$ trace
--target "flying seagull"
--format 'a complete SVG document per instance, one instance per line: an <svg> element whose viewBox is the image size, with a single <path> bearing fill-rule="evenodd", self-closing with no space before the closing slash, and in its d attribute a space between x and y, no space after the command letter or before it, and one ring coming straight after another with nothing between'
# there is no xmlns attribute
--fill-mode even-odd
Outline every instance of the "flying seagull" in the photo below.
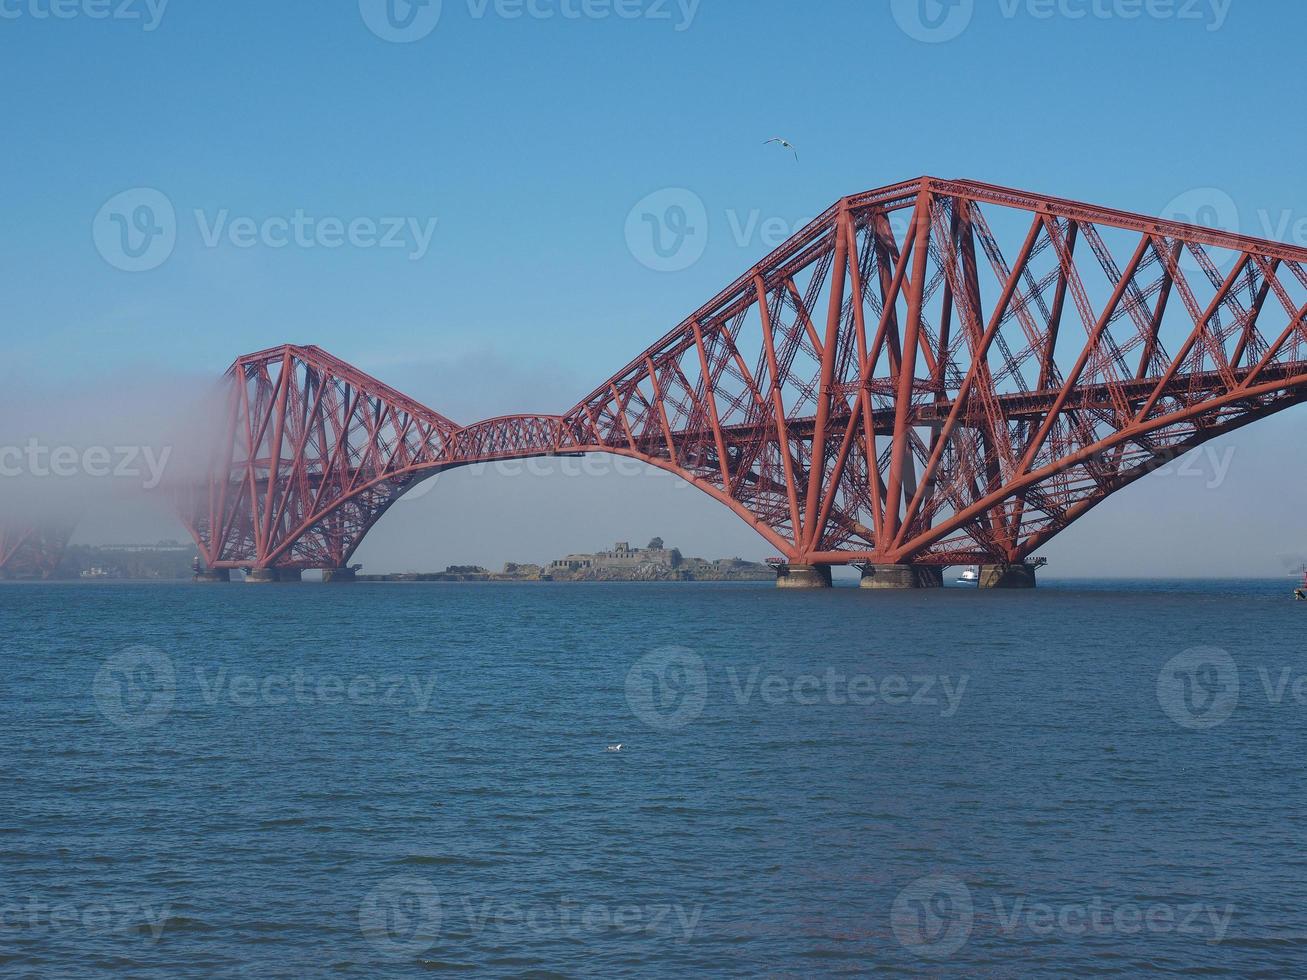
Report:
<svg viewBox="0 0 1307 980"><path fill-rule="evenodd" d="M797 163L798 160L798 156L796 148L787 140L778 137L765 141L764 145L768 145L774 143L778 144L783 148L791 150L794 154Z"/></svg>

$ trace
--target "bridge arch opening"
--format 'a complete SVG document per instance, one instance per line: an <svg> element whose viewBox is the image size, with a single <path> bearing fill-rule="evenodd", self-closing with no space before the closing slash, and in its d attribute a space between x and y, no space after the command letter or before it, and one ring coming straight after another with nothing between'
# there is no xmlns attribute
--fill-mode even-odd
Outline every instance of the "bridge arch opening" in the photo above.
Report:
<svg viewBox="0 0 1307 980"><path fill-rule="evenodd" d="M436 554L449 557L440 564L500 566L505 562L528 563L611 547L614 541L661 537L690 557L742 557L755 562L774 555L778 548L747 521L722 520L727 513L739 518L737 510L682 472L626 453L593 452L503 460L448 468L431 475L395 499L367 532L351 559L367 567L406 572L417 567L429 570Z"/></svg>

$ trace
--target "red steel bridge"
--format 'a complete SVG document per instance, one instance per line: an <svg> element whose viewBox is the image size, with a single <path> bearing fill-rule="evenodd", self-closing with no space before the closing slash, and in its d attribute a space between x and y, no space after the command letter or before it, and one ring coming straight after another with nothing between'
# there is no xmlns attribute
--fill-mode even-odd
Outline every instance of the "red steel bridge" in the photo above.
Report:
<svg viewBox="0 0 1307 980"><path fill-rule="evenodd" d="M14 522L0 524L0 580L13 579L48 579L54 575L62 558L73 528L72 523L44 524Z"/></svg>
<svg viewBox="0 0 1307 980"><path fill-rule="evenodd" d="M513 415L462 426L314 346L283 346L242 357L227 371L221 435L205 483L187 489L183 514L213 575L245 567L254 579L292 578L313 567L347 578L349 560L368 531L401 495L432 474L468 464L558 454L613 453L673 472L733 510L776 549L780 584L825 586L831 564L862 565L865 586L938 585L944 565L981 564L986 586L1033 586L1036 550L1106 497L1195 446L1307 399L1307 249L976 182L924 177L843 198L561 415Z"/></svg>

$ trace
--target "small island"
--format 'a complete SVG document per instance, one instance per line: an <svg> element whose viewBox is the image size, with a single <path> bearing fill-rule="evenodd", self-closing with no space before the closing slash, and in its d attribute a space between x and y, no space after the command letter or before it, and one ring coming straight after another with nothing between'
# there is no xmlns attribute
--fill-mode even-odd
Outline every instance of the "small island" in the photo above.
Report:
<svg viewBox="0 0 1307 980"><path fill-rule="evenodd" d="M634 548L627 542L617 542L612 549L588 554L571 554L545 565L508 562L499 573L477 566L449 566L444 572L432 573L411 572L379 575L358 574L357 581L384 582L683 582L772 581L776 574L768 565L735 558L707 559L683 556L678 548L666 548L661 538L653 538L645 548Z"/></svg>

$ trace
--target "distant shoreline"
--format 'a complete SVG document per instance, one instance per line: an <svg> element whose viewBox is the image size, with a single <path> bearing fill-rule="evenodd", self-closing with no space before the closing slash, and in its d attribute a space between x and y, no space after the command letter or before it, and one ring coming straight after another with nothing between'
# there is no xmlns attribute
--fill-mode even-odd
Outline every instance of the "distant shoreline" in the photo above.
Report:
<svg viewBox="0 0 1307 980"><path fill-rule="evenodd" d="M498 576L481 577L475 576L451 576L444 573L418 574L399 573L395 574L359 575L355 578L356 583L373 584L480 584L503 585L585 585L608 584L713 584L755 582L772 582L776 579L774 573L764 577L715 578L646 579L632 578L581 578L517 578Z"/></svg>
<svg viewBox="0 0 1307 980"><path fill-rule="evenodd" d="M358 575L356 582L368 584L399 584L584 585L609 584L659 584L678 585L733 584L772 581L772 577L752 579L671 579L649 580L627 579L547 579L475 578L461 579L445 577L445 573L429 573L415 579L410 573ZM1130 583L1148 584L1257 583L1282 585L1296 576L1275 574L1250 576L1084 576L1048 577L1040 580L1040 587L1059 585ZM69 585L103 586L114 585L193 585L193 577L128 578L103 578L87 579L66 577L45 579L29 578L0 579L0 586ZM946 586L946 590L955 588L959 591L978 591L973 588ZM309 579L303 584L316 585L317 581ZM233 584L240 584L239 579L233 579Z"/></svg>

